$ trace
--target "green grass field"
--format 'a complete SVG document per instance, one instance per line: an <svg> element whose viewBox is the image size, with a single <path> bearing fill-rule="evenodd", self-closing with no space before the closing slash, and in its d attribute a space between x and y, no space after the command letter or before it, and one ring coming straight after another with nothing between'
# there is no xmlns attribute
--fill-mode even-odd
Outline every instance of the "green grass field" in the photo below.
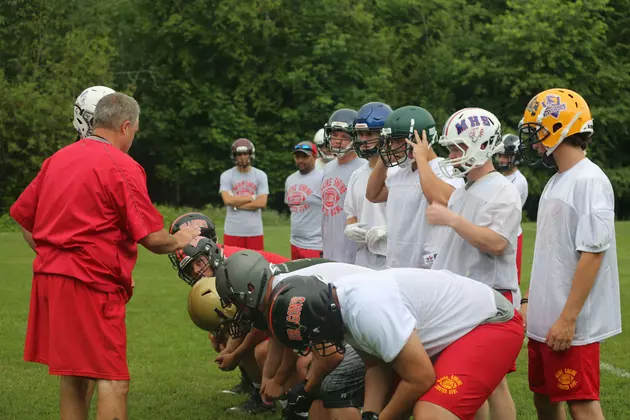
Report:
<svg viewBox="0 0 630 420"><path fill-rule="evenodd" d="M177 277L166 256L154 256L142 248L134 274L136 283L135 294L127 308L128 342L128 357L132 379L129 400L130 418L143 419L219 420L228 418L225 409L245 399L245 397L226 396L218 391L237 383L237 372L227 373L219 371L212 362L214 355L205 332L196 328L189 319L186 310L186 300L189 287ZM0 420L58 419L58 378L48 375L46 367L22 361L22 356L30 294L32 253L18 233L0 233L0 275L2 287L0 302ZM605 342L602 346L602 361L606 365L602 371L601 394L606 419L630 419L630 339L626 333ZM519 419L536 419L527 384L525 346L519 357L519 370L510 376L510 385L517 407ZM630 302L630 223L617 223L617 236L622 302ZM289 256L289 226L272 226L265 229L266 250ZM536 225L527 223L524 227L524 281L528 279ZM625 310L623 323L626 328L630 325L630 314Z"/></svg>

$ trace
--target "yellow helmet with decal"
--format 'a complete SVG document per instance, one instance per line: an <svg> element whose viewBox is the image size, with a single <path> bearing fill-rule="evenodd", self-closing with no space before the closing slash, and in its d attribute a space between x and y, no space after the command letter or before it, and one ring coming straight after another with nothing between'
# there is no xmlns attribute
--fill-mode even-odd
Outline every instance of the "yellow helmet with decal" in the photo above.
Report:
<svg viewBox="0 0 630 420"><path fill-rule="evenodd" d="M519 128L519 134L523 148L530 148L533 144L541 142L547 149L546 154L550 155L564 139L578 133L583 133L590 137L593 133L593 119L588 105L582 96L568 89L554 88L542 92L534 96L528 104Z"/></svg>

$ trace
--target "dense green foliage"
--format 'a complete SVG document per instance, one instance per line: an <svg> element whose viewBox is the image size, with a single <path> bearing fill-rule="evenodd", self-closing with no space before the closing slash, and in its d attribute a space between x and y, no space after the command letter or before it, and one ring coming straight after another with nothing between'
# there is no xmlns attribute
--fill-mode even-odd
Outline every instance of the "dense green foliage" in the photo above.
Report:
<svg viewBox="0 0 630 420"><path fill-rule="evenodd" d="M357 107L370 100L382 100L395 107L412 104L428 108L440 126L452 112L467 105L488 108L502 120L505 131L513 131L531 95L549 87L566 87L581 93L589 103L595 119L596 140L588 155L607 170L617 193L618 217L630 218L630 148L623 147L630 134L630 17L630 0L579 0L568 2L497 0L438 0L421 3L409 0L107 0L6 0L0 3L0 192L0 213L5 212L48 155L76 138L71 124L73 99L87 86L103 84L135 96L142 108L141 130L131 153L146 168L151 195L157 202L198 207L217 202L219 174L230 166L229 145L237 137L248 137L257 145L257 166L268 173L272 192L281 194L286 176L295 169L289 151L292 144L311 137L337 107ZM537 197L550 173L527 171L530 182L529 216L535 215ZM271 196L276 208L283 207L280 201Z"/></svg>

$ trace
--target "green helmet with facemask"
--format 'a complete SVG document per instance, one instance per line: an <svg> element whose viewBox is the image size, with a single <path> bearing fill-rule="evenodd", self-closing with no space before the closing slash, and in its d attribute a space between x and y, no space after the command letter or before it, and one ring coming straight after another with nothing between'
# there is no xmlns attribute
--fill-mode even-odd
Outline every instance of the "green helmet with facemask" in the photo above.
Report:
<svg viewBox="0 0 630 420"><path fill-rule="evenodd" d="M414 129L420 136L425 129L427 136L427 140L431 144L437 140L437 133L435 121L433 117L426 109L416 106L404 106L391 113L387 118L381 133L381 139L379 153L385 166L390 167L398 166L407 167L411 165L413 161L412 147L403 140L407 139L415 142Z"/></svg>

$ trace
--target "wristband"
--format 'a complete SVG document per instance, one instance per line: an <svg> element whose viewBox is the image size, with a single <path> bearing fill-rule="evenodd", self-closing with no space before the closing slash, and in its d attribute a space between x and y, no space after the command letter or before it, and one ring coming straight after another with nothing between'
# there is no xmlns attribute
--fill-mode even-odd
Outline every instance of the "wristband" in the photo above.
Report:
<svg viewBox="0 0 630 420"><path fill-rule="evenodd" d="M374 412L368 411L367 412L363 412L362 415L361 419L364 420L378 420L380 415Z"/></svg>
<svg viewBox="0 0 630 420"><path fill-rule="evenodd" d="M528 303L528 298L522 298L520 304L521 302L521 305Z"/></svg>

